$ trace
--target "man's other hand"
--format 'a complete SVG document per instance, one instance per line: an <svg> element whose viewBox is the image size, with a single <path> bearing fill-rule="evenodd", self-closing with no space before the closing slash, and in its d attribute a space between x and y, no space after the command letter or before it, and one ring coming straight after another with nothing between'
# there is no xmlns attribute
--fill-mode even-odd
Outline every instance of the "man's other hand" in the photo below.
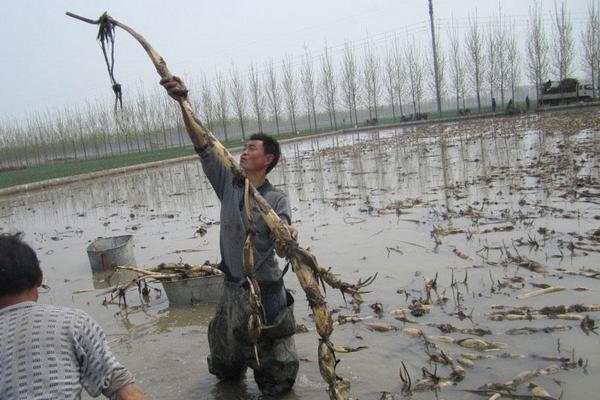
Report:
<svg viewBox="0 0 600 400"><path fill-rule="evenodd" d="M284 257L287 255L288 251L288 247L286 242L281 240L276 239L275 242L275 248L276 252L279 257ZM298 230L295 228L289 225L285 225L289 233L291 238L295 241L297 241L298 237Z"/></svg>
<svg viewBox="0 0 600 400"><path fill-rule="evenodd" d="M179 77L174 76L170 79L166 78L161 79L160 83L167 91L170 97L179 102L187 98L188 90L183 82Z"/></svg>
<svg viewBox="0 0 600 400"><path fill-rule="evenodd" d="M290 235L293 240L296 241L298 240L298 230L292 226L290 225L286 225L286 229L287 228Z"/></svg>

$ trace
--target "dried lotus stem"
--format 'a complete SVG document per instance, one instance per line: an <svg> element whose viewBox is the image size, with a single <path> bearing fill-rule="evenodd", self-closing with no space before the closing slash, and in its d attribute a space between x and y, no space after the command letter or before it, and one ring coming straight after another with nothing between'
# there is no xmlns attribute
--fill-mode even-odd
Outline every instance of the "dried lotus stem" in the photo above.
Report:
<svg viewBox="0 0 600 400"><path fill-rule="evenodd" d="M334 329L331 314L318 283L325 282L356 299L360 299L361 289L372 282L374 277L354 285L347 284L337 279L333 274L320 268L314 256L297 244L291 237L287 227L254 186L248 183L243 172L236 163L229 152L210 131L196 118L191 103L185 96L178 100L187 132L195 147L211 147L224 166L237 178L245 180L246 198L252 198L258 206L262 216L277 240L286 244L287 250L286 258L290 261L311 306L318 332L321 337L319 348L320 359L319 364L324 378L329 386L330 399L345 400L349 398L350 382L335 375L336 360L333 345L328 341ZM128 32L140 43L147 53L161 78L174 78L164 60L142 36L129 27L114 19L105 13L96 21L70 13L66 13L69 16L91 24L106 26L117 26ZM252 238L246 244L244 251L244 266L246 271L253 263L251 254ZM256 320L259 314L257 309L249 321L248 335L255 335L261 319ZM254 295L261 296L255 280L250 279L249 284L254 287ZM251 302L257 303L255 297Z"/></svg>
<svg viewBox="0 0 600 400"><path fill-rule="evenodd" d="M262 326L265 316L261 301L261 297L260 288L254 276L255 261L254 250L254 224L250 204L249 188L250 184L248 179L245 179L244 200L244 207L250 227L247 234L243 252L243 258L244 270L249 287L248 293L251 312L248 322L248 337L253 347L253 351L256 363L260 367L260 362L257 345L262 330Z"/></svg>

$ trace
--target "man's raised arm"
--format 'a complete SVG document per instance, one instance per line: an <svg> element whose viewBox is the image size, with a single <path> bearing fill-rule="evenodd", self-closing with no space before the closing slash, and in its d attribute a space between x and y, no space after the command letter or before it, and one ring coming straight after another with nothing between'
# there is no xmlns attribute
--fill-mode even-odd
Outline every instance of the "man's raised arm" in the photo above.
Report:
<svg viewBox="0 0 600 400"><path fill-rule="evenodd" d="M222 199L224 187L233 178L233 174L224 164L221 158L212 151L211 143L208 139L205 143L197 143L196 139L190 135L196 151L200 157L204 171L219 198ZM180 103L187 98L188 90L184 83L179 77L173 76L173 79L165 78L161 79L160 83L166 90L170 97Z"/></svg>

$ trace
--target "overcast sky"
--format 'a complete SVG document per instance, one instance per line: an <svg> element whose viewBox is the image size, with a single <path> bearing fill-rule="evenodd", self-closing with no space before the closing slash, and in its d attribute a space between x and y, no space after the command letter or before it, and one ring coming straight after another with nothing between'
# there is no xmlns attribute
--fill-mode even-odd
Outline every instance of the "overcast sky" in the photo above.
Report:
<svg viewBox="0 0 600 400"><path fill-rule="evenodd" d="M429 52L428 0L304 0L300 2L281 0L169 0L108 0L104 1L58 0L4 0L0 17L0 84L2 88L0 99L0 118L19 118L32 113L80 104L87 100L108 99L112 94L102 54L95 39L98 28L64 16L66 10L94 19L105 11L142 34L165 59L174 74L196 78L203 72L212 77L216 70L227 71L233 62L244 72L252 61L262 67L271 57L278 63L286 53L299 60L305 46L315 55L322 50L326 40L335 57L347 39L359 48L367 36L375 43L384 44L396 33L403 37L408 33L423 44L423 51ZM157 84L158 77L142 48L124 31L117 31L115 71L116 80L123 84L126 93L142 83L145 88ZM482 24L498 12L499 2L484 0L434 0L435 17L443 28L454 18L462 27L476 11ZM515 18L517 29L525 29L531 0L501 0L502 12L506 17ZM586 17L588 0L566 0L576 31L576 39L579 46L579 29ZM553 11L554 1L543 0L544 13ZM440 32L443 41L446 30Z"/></svg>

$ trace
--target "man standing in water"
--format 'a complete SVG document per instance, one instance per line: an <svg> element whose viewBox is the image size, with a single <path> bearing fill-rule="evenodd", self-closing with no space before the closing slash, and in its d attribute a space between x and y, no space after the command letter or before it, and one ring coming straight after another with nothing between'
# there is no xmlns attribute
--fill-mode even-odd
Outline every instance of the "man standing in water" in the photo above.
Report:
<svg viewBox="0 0 600 400"><path fill-rule="evenodd" d="M249 366L253 369L255 381L263 394L276 396L290 390L295 381L299 365L293 336L296 326L293 314L293 299L283 284L283 275L274 256L275 250L280 255L284 254L284 244L277 243L255 204L252 208L252 224L244 211L244 182L240 182L222 162L210 145L201 148L195 147L202 163L203 169L221 202L220 223L220 240L221 268L225 275L225 287L214 317L209 326L208 336L210 351L208 358L209 371L222 380L241 379ZM279 216L286 223L293 239L297 239L297 231L291 227L291 212L287 196L272 185L265 177L276 165L280 156L279 142L267 135L259 133L251 136L245 145L240 158L240 166L251 183ZM264 316L262 332L257 345L260 364L256 363L252 346L248 336L248 322L251 312L248 293L248 285L243 266L243 250L246 237L250 230L254 231L255 258L254 275L260 286ZM179 78L160 80L172 99L180 101L187 96L187 89Z"/></svg>
<svg viewBox="0 0 600 400"><path fill-rule="evenodd" d="M0 234L0 364L2 369L0 373L0 399L7 400L65 399L74 400L80 399L83 388L94 398L102 394L111 399L124 400L144 400L145 396L129 371L116 360L108 347L105 335L99 325L87 314L80 310L37 303L39 295L38 289L42 284L42 273L36 253L16 235Z"/></svg>

